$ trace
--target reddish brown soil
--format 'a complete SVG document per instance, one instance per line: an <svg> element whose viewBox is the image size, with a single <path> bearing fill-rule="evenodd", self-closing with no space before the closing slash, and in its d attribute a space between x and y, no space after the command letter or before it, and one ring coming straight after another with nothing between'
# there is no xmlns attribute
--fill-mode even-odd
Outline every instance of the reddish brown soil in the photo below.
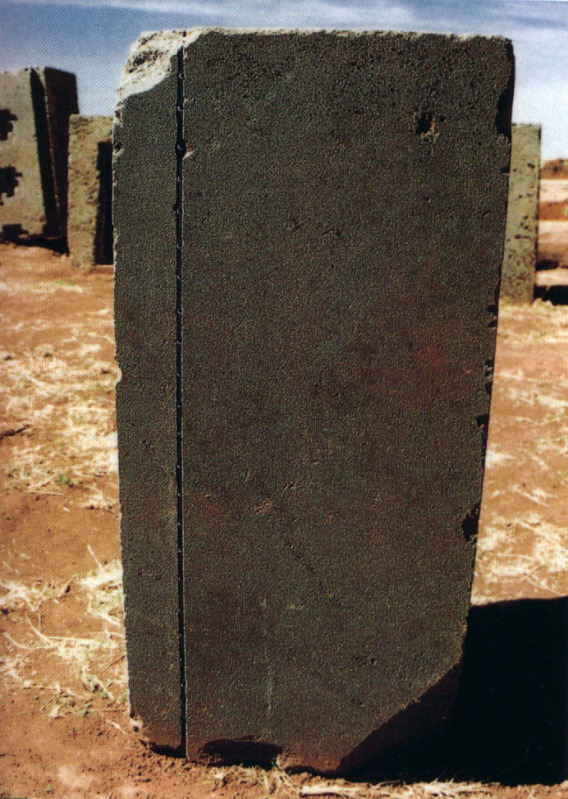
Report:
<svg viewBox="0 0 568 799"><path fill-rule="evenodd" d="M568 306L535 301L532 306L513 306L501 305L487 457L473 594L473 602L478 604L518 598L550 598L568 595L568 371Z"/></svg>
<svg viewBox="0 0 568 799"><path fill-rule="evenodd" d="M568 205L562 201L558 201L554 202L546 202L540 203L539 210L539 219L545 221L545 220L556 221L566 221L568 218Z"/></svg>
<svg viewBox="0 0 568 799"><path fill-rule="evenodd" d="M0 797L173 797L357 796L390 797L547 797L568 795L568 785L507 788L469 784L398 786L367 786L286 773L277 769L207 768L150 751L144 744L143 731L129 718L121 609L114 406L115 369L112 324L112 271L103 269L86 272L71 269L66 258L41 249L0 246L0 485L0 655ZM566 456L568 449L568 309L538 302L530 308L502 308L490 441L474 598L478 603L523 596L555 596L568 594L568 470Z"/></svg>

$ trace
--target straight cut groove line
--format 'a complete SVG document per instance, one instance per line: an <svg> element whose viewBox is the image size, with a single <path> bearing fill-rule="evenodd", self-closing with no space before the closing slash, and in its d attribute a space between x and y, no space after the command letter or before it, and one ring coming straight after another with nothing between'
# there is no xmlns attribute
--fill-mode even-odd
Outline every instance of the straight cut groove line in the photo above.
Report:
<svg viewBox="0 0 568 799"><path fill-rule="evenodd" d="M180 683L181 749L185 754L186 732L186 700L184 616L184 546L183 537L184 533L183 518L183 437L182 426L183 422L182 389L183 355L183 323L182 267L183 245L183 161L186 149L183 133L184 91L183 46L177 54L177 83L176 116L177 129L175 150L176 150L176 310L176 473L177 499L177 558L178 580L178 624Z"/></svg>

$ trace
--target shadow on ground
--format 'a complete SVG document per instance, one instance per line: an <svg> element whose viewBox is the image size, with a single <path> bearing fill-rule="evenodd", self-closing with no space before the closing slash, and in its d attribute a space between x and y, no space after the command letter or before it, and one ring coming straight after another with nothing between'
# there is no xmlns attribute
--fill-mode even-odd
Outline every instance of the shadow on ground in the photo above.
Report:
<svg viewBox="0 0 568 799"><path fill-rule="evenodd" d="M350 779L376 781L403 779L408 782L452 777L462 780L498 782L504 785L537 784L555 785L568 777L568 598L554 600L519 600L471 607L459 690L453 722L444 729L426 728L426 735L403 746L391 746L364 767L349 775Z"/></svg>
<svg viewBox="0 0 568 799"><path fill-rule="evenodd" d="M454 756L460 778L495 780L508 785L537 783L552 784L562 781L568 775L568 705L567 701L568 653L568 598L554 600L520 600L473 607L470 612L462 678L456 710L453 737Z"/></svg>

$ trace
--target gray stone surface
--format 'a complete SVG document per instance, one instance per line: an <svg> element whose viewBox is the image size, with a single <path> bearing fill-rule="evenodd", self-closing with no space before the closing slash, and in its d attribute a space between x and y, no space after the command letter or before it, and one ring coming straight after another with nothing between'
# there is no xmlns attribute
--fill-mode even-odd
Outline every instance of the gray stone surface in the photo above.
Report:
<svg viewBox="0 0 568 799"><path fill-rule="evenodd" d="M115 294L116 356L122 375L117 385L117 416L119 452L122 560L124 565L125 618L131 708L144 719L149 737L160 746L179 747L182 742L178 608L176 448L176 220L174 208L176 197L176 112L177 83L175 47L172 59L150 43L147 50L146 70L138 69L131 89L123 87L114 130L114 174L113 215L115 232ZM151 90L144 91L152 82L152 57L159 59L153 66L162 81Z"/></svg>
<svg viewBox="0 0 568 799"><path fill-rule="evenodd" d="M78 112L76 80L73 74L50 68L35 68L0 74L0 232L9 237L54 238L64 237L66 227L67 197L68 115Z"/></svg>
<svg viewBox="0 0 568 799"><path fill-rule="evenodd" d="M143 39L125 72L121 123L116 135L117 340L122 379L117 397L128 647L132 703L151 728L166 703L176 701L163 690L164 671L175 673L175 646L166 646L176 611L175 517L182 511L183 673L178 699L184 713L186 753L191 757L271 757L324 770L346 769L376 753L437 732L451 710L469 603L476 509L480 500L489 397L487 381L495 345L495 296L503 253L512 90L512 50L506 40L477 37L369 33L202 31ZM181 503L175 498L175 437L179 427L183 435L177 463L183 471ZM184 100L177 161L173 95L178 91ZM176 174L181 179L182 225L175 226ZM176 307L182 316L177 343L181 379L175 382ZM176 81L172 50L183 51L183 75ZM171 743L179 739L179 726L171 724ZM174 296L177 270L182 295Z"/></svg>
<svg viewBox="0 0 568 799"><path fill-rule="evenodd" d="M516 303L530 303L533 298L536 270L539 206L540 153L541 127L537 125L514 125L512 129L512 143L505 246L500 297Z"/></svg>
<svg viewBox="0 0 568 799"><path fill-rule="evenodd" d="M71 263L76 266L91 266L95 264L108 264L113 262L112 247L111 194L112 178L112 117L72 115L69 122L69 149L68 174L69 178L67 240Z"/></svg>

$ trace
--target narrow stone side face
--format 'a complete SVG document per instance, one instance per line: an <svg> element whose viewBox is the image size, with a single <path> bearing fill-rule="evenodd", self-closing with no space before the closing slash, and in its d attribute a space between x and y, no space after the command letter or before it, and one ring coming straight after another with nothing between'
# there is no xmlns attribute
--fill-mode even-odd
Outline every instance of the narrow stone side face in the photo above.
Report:
<svg viewBox="0 0 568 799"><path fill-rule="evenodd" d="M468 608L489 405L488 382L495 346L495 298L503 254L512 91L511 44L501 39L408 34L303 32L251 33L205 30L162 39L183 49L183 69L177 77L160 49L145 38L131 59L116 144L117 340L122 377L118 393L120 469L129 667L132 701L152 730L173 700L175 681L164 684L164 672L173 662L173 581L178 578L182 601L181 691L187 756L214 760L270 759L325 770L345 770L371 757L437 734L452 708ZM175 513L180 550L174 553ZM177 137L171 114L177 106Z"/></svg>
<svg viewBox="0 0 568 799"><path fill-rule="evenodd" d="M0 74L0 233L7 238L59 238L65 235L67 177L68 117L78 111L75 75L48 68L40 68Z"/></svg>
<svg viewBox="0 0 568 799"><path fill-rule="evenodd" d="M540 156L541 127L537 125L514 125L513 129L505 249L500 297L516 303L530 303L533 298L536 270L539 206Z"/></svg>
<svg viewBox="0 0 568 799"><path fill-rule="evenodd" d="M67 239L71 263L76 266L89 266L99 263L112 263L111 175L112 169L112 117L71 115L69 126L69 201Z"/></svg>
<svg viewBox="0 0 568 799"><path fill-rule="evenodd" d="M177 748L182 744L179 624L176 452L176 216L177 64L178 37L141 43L126 68L114 131L114 148L115 300L116 356L122 374L117 386L117 408L122 557L124 570L125 618L131 708L145 723L145 734L158 745Z"/></svg>
<svg viewBox="0 0 568 799"><path fill-rule="evenodd" d="M73 114L77 114L79 110L78 106L76 78L74 74L50 68L44 68L37 71L44 88L46 100L47 122L51 148L52 164L60 232L64 237L67 227L68 175L69 118Z"/></svg>

